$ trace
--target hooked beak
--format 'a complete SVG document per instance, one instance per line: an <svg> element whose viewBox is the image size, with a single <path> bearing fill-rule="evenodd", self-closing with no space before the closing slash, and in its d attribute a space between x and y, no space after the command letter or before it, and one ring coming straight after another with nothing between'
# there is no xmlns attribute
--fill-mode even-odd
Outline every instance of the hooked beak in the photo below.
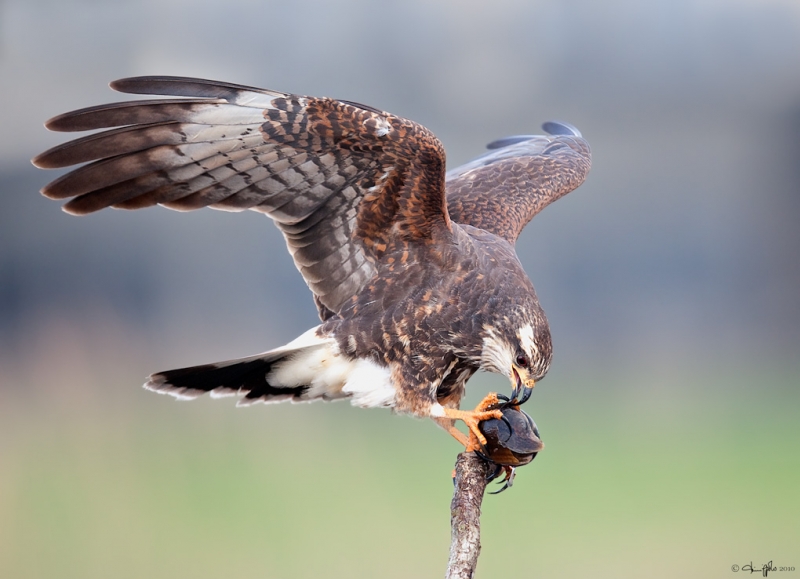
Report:
<svg viewBox="0 0 800 579"><path fill-rule="evenodd" d="M518 369L516 365L512 365L512 390L511 403L518 405L525 403L530 397L536 381L532 379L524 380L522 379L522 375L526 374L525 370ZM522 398L518 399L521 392L522 394Z"/></svg>

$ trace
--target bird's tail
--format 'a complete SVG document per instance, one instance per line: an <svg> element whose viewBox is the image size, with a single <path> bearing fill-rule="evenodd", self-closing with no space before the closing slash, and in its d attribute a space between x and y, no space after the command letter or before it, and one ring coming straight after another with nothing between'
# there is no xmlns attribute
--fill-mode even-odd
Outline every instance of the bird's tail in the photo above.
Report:
<svg viewBox="0 0 800 579"><path fill-rule="evenodd" d="M313 328L283 347L250 357L160 372L150 376L144 387L155 392L171 395L179 399L194 399L208 392L212 397L243 396L239 401L238 405L247 405L259 402L274 403L289 400L296 402L324 399L331 400L347 396L341 392L341 384L328 380L319 381L319 368L335 345L334 340L317 334L317 328Z"/></svg>

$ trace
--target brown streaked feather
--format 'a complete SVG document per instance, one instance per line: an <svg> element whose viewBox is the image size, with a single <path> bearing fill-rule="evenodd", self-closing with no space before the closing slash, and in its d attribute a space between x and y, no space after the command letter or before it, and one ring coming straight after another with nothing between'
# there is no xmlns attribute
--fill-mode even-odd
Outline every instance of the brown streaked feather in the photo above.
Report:
<svg viewBox="0 0 800 579"><path fill-rule="evenodd" d="M491 144L492 152L448 172L446 184L448 211L453 222L474 226L498 235L513 244L526 224L546 206L576 188L584 181L591 165L591 154L588 144L575 129L560 123L548 123L544 127L549 131L564 130L558 135L511 137Z"/></svg>
<svg viewBox="0 0 800 579"><path fill-rule="evenodd" d="M251 209L268 214L283 231L297 266L314 293L322 318L336 311L375 275L375 263L393 240L442 240L452 234L444 197L444 152L440 142L428 130L413 122L354 103L293 95L227 83L174 77L143 77L118 80L111 87L122 92L175 96L180 98L125 102L82 109L53 118L46 125L57 131L108 130L55 147L33 160L44 169L89 162L47 185L42 192L50 198L69 199L63 209L80 215L109 207L135 209L159 204L182 211L205 207L236 211Z"/></svg>

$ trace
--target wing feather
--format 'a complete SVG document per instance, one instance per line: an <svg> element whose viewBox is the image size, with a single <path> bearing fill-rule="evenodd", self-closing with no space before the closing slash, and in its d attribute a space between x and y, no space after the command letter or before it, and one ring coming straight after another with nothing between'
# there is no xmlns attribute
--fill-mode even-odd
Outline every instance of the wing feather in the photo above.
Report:
<svg viewBox="0 0 800 579"><path fill-rule="evenodd" d="M61 132L70 132L162 122L191 122L197 124L206 124L247 125L252 123L254 115L258 115L261 109L229 104L223 100L171 99L159 99L116 103L89 107L54 117L44 124L49 130Z"/></svg>
<svg viewBox="0 0 800 579"><path fill-rule="evenodd" d="M242 138L230 140L172 145L162 145L128 154L123 154L93 162L83 166L55 180L43 188L42 193L52 199L62 199L80 195L151 173L156 166L161 171L182 167L192 163L198 163L202 167L202 161L216 156L230 160L229 155L238 151L249 150L263 142L261 135L257 134Z"/></svg>
<svg viewBox="0 0 800 579"><path fill-rule="evenodd" d="M591 166L591 150L577 129L566 123L550 121L542 127L551 135L520 135L497 140L487 146L492 152L448 172L446 178L447 204L450 217L454 222L473 226L495 233L513 244L526 224L546 206L576 188L584 181Z"/></svg>
<svg viewBox="0 0 800 579"><path fill-rule="evenodd" d="M90 135L52 148L36 158L36 165L43 168L60 168L110 157L113 151L116 156L144 150L161 145L177 145L188 143L209 142L236 139L257 132L261 122L248 125L211 125L169 122L159 122L151 124L128 126Z"/></svg>
<svg viewBox="0 0 800 579"><path fill-rule="evenodd" d="M322 317L335 312L375 274L374 264L389 243L447 237L451 232L444 199L444 153L440 142L424 127L376 109L344 101L301 96L221 82L173 77L141 77L116 80L111 86L120 92L177 97L117 103L92 107L57 116L45 124L53 131L103 130L50 149L34 159L34 164L43 168L59 168L86 163L48 184L41 192L50 198L69 200L63 208L70 213L87 214L108 207L136 209L158 204L183 211L204 207L233 211L250 209L268 214L283 232L296 265L314 293Z"/></svg>

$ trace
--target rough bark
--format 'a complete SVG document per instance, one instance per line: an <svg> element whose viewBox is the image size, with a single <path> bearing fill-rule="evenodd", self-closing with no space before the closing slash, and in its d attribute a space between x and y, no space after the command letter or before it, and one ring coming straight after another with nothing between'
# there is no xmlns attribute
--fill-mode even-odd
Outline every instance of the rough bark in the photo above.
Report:
<svg viewBox="0 0 800 579"><path fill-rule="evenodd" d="M446 579L473 579L480 551L480 509L490 468L488 464L473 453L460 453L457 458L455 472L455 488L451 506L451 541L450 556L446 575Z"/></svg>

